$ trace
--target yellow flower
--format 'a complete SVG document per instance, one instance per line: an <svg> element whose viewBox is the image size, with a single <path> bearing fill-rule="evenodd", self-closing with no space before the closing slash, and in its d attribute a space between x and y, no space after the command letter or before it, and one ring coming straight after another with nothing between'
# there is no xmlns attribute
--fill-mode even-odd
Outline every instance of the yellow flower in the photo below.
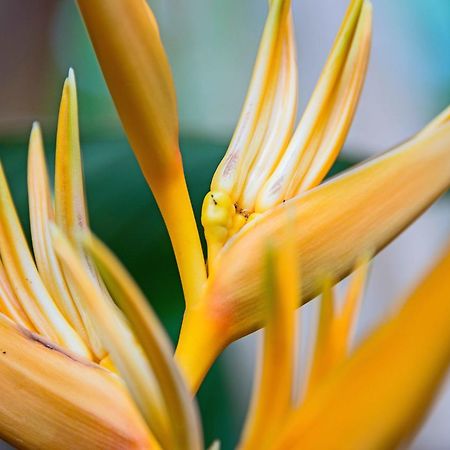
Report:
<svg viewBox="0 0 450 450"><path fill-rule="evenodd" d="M54 202L52 198L39 125L33 125L29 143L28 186L33 255L22 230L2 168L0 172L0 379L3 385L0 406L0 437L21 448L105 448L204 449L199 413L192 395L219 352L233 340L264 326L264 347L253 398L240 443L241 449L336 448L393 448L409 437L426 409L450 362L449 250L398 311L377 328L353 351L349 351L349 339L364 286L369 259L403 230L450 185L450 131L449 108L410 141L319 186L335 159L348 131L364 79L368 59L371 29L371 4L366 0L352 0L319 82L295 131L297 76L290 1L271 0L250 87L236 131L205 198L202 217L208 248L207 270L186 184L179 149L175 95L170 70L153 14L144 0L77 0L130 143L161 210L171 238L187 303L175 362L168 337L138 286L111 252L90 233L83 182L75 78L72 70L64 84L58 121ZM322 293L321 312L312 367L302 395L294 399L296 384L293 375L295 308ZM335 309L331 285L356 270L342 310ZM379 369L389 365L389 373Z"/></svg>
<svg viewBox="0 0 450 450"><path fill-rule="evenodd" d="M306 302L317 294L320 280L324 273L332 274L334 280L340 280L348 274L361 254L378 252L407 226L437 197L448 188L450 180L449 151L449 108L445 111L416 136L402 145L319 186L338 154L349 128L363 84L370 46L372 6L368 0L352 0L320 78L296 130L291 129L296 112L295 100L297 89L292 37L293 30L288 1L271 2L249 90L237 127L227 151L212 180L211 189L204 199L202 218L208 249L209 276L202 296L193 304L188 301L176 357L195 391L216 355L229 343L261 327L263 323L261 298L264 290L261 276L263 243L280 233L288 213L295 229L291 241L301 256L303 279L302 301Z"/></svg>

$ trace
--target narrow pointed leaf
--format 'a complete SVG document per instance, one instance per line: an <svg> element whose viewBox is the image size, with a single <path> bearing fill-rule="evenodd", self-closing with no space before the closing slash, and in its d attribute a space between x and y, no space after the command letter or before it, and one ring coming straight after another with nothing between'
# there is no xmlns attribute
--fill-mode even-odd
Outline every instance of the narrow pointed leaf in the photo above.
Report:
<svg viewBox="0 0 450 450"><path fill-rule="evenodd" d="M369 257L366 256L361 258L357 264L354 272L347 292L342 310L337 316L334 332L334 340L336 344L337 354L337 359L343 360L350 350L350 341L353 330L356 324L359 309L364 293L369 266Z"/></svg>
<svg viewBox="0 0 450 450"><path fill-rule="evenodd" d="M279 55L282 51L279 39L290 7L290 0L275 0L270 3L270 7L260 44L248 92L241 113L240 118L226 154L215 172L211 185L211 190L231 194L235 191L239 174L239 170L249 146L257 129L266 98L266 93L273 70L277 68L277 46Z"/></svg>
<svg viewBox="0 0 450 450"><path fill-rule="evenodd" d="M78 245L77 236L88 228L89 224L84 185L82 160L79 136L77 91L74 71L71 69L65 81L61 98L58 120L55 165L55 218L58 225L67 235L73 244L78 247L78 251L93 279L99 286L103 285L92 262L84 253L82 248ZM79 300L80 295L75 286L70 284L67 285L70 294L75 303L93 352L99 361L107 355L101 343L92 321ZM63 275L66 276L65 270L63 267Z"/></svg>
<svg viewBox="0 0 450 450"><path fill-rule="evenodd" d="M257 154L253 156L250 168L243 167L240 172L243 179L243 185L239 192L240 196L238 202L240 208L253 212L255 208L255 202L259 191L273 170L291 139L297 111L298 79L296 57L296 51L292 13L290 13L287 18L282 37L281 62L280 72L275 80L276 88L269 122L261 145L257 150Z"/></svg>
<svg viewBox="0 0 450 450"><path fill-rule="evenodd" d="M328 277L324 282L322 294L320 300L320 306L316 338L309 376L307 382L308 382L307 391L311 391L319 381L321 381L323 378L336 363L333 335L333 325L336 314L334 302L335 302L332 281Z"/></svg>
<svg viewBox="0 0 450 450"><path fill-rule="evenodd" d="M342 72L338 80L325 114L323 128L320 132L320 142L315 152L310 156L304 156L300 162L295 175L287 192L286 198L290 198L319 184L324 178L336 159L343 145L352 122L360 96L365 78L369 58L372 26L372 3L365 1L363 5L355 32Z"/></svg>
<svg viewBox="0 0 450 450"><path fill-rule="evenodd" d="M369 3L359 0L352 0L348 8L347 12L319 81L292 139L277 166L258 195L256 210L262 212L294 196L296 188L315 158L324 160L321 164L318 160L317 167L329 167L336 155L348 130L364 77L370 39L371 8ZM321 147L321 140L326 138L326 125L330 126L328 133L332 141L328 140Z"/></svg>
<svg viewBox="0 0 450 450"><path fill-rule="evenodd" d="M332 284L328 278L325 284L321 301L320 316L313 359L310 376L308 382L308 393L311 393L316 386L335 368L345 360L350 349L350 342L351 334L355 325L360 303L362 299L369 266L367 257L363 257L357 264L345 297L342 311L336 311L333 302Z"/></svg>

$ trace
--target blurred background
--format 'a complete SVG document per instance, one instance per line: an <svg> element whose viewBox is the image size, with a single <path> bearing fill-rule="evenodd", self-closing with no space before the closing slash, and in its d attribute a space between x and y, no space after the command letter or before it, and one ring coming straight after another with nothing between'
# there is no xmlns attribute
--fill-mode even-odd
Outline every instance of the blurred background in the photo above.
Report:
<svg viewBox="0 0 450 450"><path fill-rule="evenodd" d="M24 225L28 231L26 191L26 144L32 121L39 120L43 126L50 166L54 155L55 126L61 88L69 66L75 68L78 83L81 134L92 228L113 248L142 286L175 341L182 316L183 303L174 260L162 221L125 138L74 2L69 0L1 0L0 5L0 152ZM215 168L224 152L236 122L245 93L266 13L266 1L259 0L151 0L173 70L177 90L181 132L181 142L189 186L197 214ZM411 136L450 103L450 2L446 0L374 0L374 30L372 52L366 83L353 126L334 172L381 152ZM450 204L448 195L441 199L398 239L376 258L355 336L356 340L373 327L427 268L443 247L450 234ZM218 437L226 450L236 443L250 396L253 368L258 342L257 333L234 344L220 357L199 393L207 444ZM342 0L295 0L294 5L300 77L300 112L305 105L316 81L343 16L347 2ZM450 448L450 386L449 382L412 445L414 449ZM316 302L310 302L302 315L303 353L307 352L310 340L307 336L316 315Z"/></svg>

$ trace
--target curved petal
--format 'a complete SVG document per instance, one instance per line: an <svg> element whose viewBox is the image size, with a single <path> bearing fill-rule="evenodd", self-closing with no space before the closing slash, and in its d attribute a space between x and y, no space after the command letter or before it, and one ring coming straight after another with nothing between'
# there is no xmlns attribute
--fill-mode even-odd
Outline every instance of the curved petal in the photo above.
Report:
<svg viewBox="0 0 450 450"><path fill-rule="evenodd" d="M202 302L192 309L187 309L181 333L177 357L194 389L218 353L230 342L255 330L263 325L262 304L263 288L263 250L268 239L279 234L285 224L286 209L292 213L295 229L293 244L301 254L302 292L303 302L307 301L319 293L320 286L319 281L325 273L338 280L346 276L353 268L358 257L366 252L379 251L400 233L424 211L450 184L450 124L446 124L420 138L416 138L385 154L353 169L324 184L269 211L251 223L229 241L217 258L214 276L209 280ZM189 333L195 335L195 339L188 337Z"/></svg>

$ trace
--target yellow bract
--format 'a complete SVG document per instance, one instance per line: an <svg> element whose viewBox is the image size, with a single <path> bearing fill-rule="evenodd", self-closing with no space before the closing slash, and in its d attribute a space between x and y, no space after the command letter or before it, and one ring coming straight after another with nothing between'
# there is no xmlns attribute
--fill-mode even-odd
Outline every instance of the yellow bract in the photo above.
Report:
<svg viewBox="0 0 450 450"><path fill-rule="evenodd" d="M408 438L430 401L450 362L450 250L402 307L351 353L349 344L367 274L368 261L450 186L450 107L408 142L319 186L344 143L364 81L370 48L372 7L368 0L352 0L321 76L295 132L294 127L298 89L293 20L290 0L269 0L269 11L247 97L231 143L215 174L203 204L202 217L208 248L208 277L179 153L175 90L154 15L144 0L77 0L129 140L161 210L171 238L182 281L187 307L182 326L175 363L171 343L142 292L112 253L89 232L79 137L75 76L71 69L64 85L58 121L54 200L53 204L41 133L36 123L31 131L28 164L28 184L33 256L25 239L3 171L0 166L0 381L3 387L0 405L0 436L20 448L112 448L196 450L204 449L199 413L193 395L219 352L232 341L264 326L263 348L251 405L240 443L241 450L373 448L393 448ZM295 307L323 294L312 366L300 390L294 377ZM342 310L336 311L332 285L355 270Z"/></svg>
<svg viewBox="0 0 450 450"><path fill-rule="evenodd" d="M450 284L447 280L450 272L450 247L437 265L410 296L399 312L373 332L345 362L333 369L315 391L291 417L279 434L278 444L272 448L282 450L298 448L298 442L304 449L325 450L341 449L344 442L347 449L375 448L396 448L410 437L433 398L448 368L450 361L450 348L448 344L450 339Z"/></svg>
<svg viewBox="0 0 450 450"><path fill-rule="evenodd" d="M59 449L106 449L145 449L154 448L146 427L123 384L115 375L84 359L63 350L44 338L17 326L0 314L0 376L2 391L0 406L0 437L20 448Z"/></svg>
<svg viewBox="0 0 450 450"><path fill-rule="evenodd" d="M195 307L187 309L180 337L177 357L193 387L197 387L214 357L230 342L255 330L264 324L262 299L265 291L263 280L263 247L271 237L279 235L285 224L288 210L295 229L291 244L301 252L302 302L307 301L318 294L324 274L329 275L336 281L350 273L360 255L380 251L429 205L448 188L450 181L450 123L437 128L335 178L324 184L269 211L245 227L229 241L219 254L215 263L213 276L209 278L203 298Z"/></svg>
<svg viewBox="0 0 450 450"><path fill-rule="evenodd" d="M205 265L196 224L185 180L178 144L178 124L174 86L168 61L163 48L153 13L144 0L78 0L78 4L109 88L130 142L146 179L152 190L167 226L177 261L187 303L194 303L199 296L206 277Z"/></svg>
<svg viewBox="0 0 450 450"><path fill-rule="evenodd" d="M34 255L39 272L42 279L53 299L71 325L82 337L87 344L88 338L79 311L71 295L55 255L50 236L50 223L55 220L48 176L40 127L36 123L31 131L28 159L28 183L30 218L30 222Z"/></svg>

